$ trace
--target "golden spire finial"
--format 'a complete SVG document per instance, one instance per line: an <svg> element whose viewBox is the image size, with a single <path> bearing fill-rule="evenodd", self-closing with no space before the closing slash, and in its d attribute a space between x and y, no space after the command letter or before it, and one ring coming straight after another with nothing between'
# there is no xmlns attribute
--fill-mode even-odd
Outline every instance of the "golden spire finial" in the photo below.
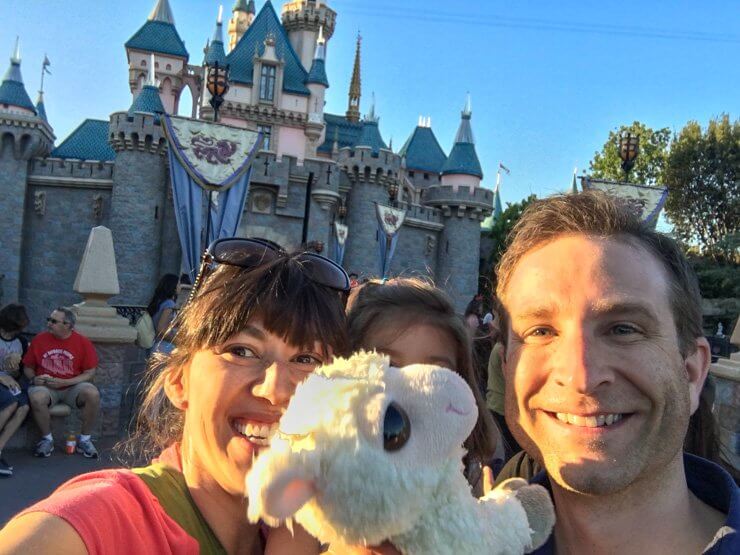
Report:
<svg viewBox="0 0 740 555"><path fill-rule="evenodd" d="M348 109L346 113L346 118L350 121L355 122L359 122L360 118L361 77L361 68L360 64L361 56L361 42L362 38L358 30L354 64L351 82L350 84Z"/></svg>

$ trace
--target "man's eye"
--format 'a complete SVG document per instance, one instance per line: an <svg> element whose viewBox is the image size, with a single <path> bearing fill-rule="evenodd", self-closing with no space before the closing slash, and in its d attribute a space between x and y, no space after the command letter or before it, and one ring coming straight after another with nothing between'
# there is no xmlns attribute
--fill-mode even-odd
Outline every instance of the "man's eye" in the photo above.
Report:
<svg viewBox="0 0 740 555"><path fill-rule="evenodd" d="M549 328L545 327L537 327L529 331L526 335L532 337L545 337L553 335L553 330Z"/></svg>
<svg viewBox="0 0 740 555"><path fill-rule="evenodd" d="M251 349L245 346L240 346L237 345L226 348L226 352L240 358L258 358L255 352Z"/></svg>
<svg viewBox="0 0 740 555"><path fill-rule="evenodd" d="M624 336L639 333L639 330L635 326L627 324L618 324L611 327L611 333L615 335Z"/></svg>

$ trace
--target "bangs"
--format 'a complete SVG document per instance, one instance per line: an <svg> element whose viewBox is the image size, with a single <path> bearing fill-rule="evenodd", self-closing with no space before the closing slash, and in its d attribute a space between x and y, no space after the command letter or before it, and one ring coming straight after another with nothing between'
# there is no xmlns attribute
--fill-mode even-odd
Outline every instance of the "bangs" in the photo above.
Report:
<svg viewBox="0 0 740 555"><path fill-rule="evenodd" d="M203 289L184 310L176 343L191 351L218 346L245 328L250 321L259 318L266 329L296 347L313 349L315 341L319 343L323 355L328 357L330 349L334 354L347 355L347 342L342 294L315 282L309 278L299 262L291 258L282 258L248 271L238 267L223 265L219 266L203 285Z"/></svg>

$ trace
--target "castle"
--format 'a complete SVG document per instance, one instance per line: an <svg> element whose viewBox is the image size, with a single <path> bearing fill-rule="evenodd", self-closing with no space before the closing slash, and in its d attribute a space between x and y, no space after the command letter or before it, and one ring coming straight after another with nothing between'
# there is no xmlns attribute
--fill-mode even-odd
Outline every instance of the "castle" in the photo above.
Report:
<svg viewBox="0 0 740 555"><path fill-rule="evenodd" d="M146 305L160 276L165 272L180 273L181 257L168 174L167 147L159 116L161 112L177 114L182 91L188 87L193 99L192 118L213 119L209 93L204 86L205 64L230 65L229 85L218 121L263 133L264 143L254 162L240 235L269 238L291 249L299 248L305 235L309 246L331 257L336 220L349 226L343 267L361 275L378 275L378 244L375 203L393 203L407 211L389 273L429 276L449 292L460 311L477 291L482 221L493 212L494 192L480 187L483 174L474 146L469 103L465 106L451 152L446 156L426 119L422 119L398 153L384 142L373 107L361 118L361 40L357 40L347 111L343 116L323 112L328 81L324 63L338 14L323 0L296 0L285 2L279 16L270 0L257 13L253 0L236 0L224 37L220 16L201 65L194 65L177 30L169 0L158 0L145 23L125 44L132 101L130 108L112 113L108 121L87 119L58 145L44 107L43 92L33 104L23 83L18 45L0 87L0 188L4 194L0 211L0 303L18 301L28 306L34 330L39 328L50 307L79 301L71 288L90 228L101 224L113 230L121 292L113 301L120 305Z"/></svg>

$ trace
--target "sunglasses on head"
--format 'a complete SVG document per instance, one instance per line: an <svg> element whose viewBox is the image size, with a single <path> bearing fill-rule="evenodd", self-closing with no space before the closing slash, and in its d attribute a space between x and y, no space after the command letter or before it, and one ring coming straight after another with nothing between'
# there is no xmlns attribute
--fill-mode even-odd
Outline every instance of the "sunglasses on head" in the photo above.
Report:
<svg viewBox="0 0 740 555"><path fill-rule="evenodd" d="M316 283L339 291L346 292L350 290L350 280L344 269L333 261L323 256L310 252L301 252L294 254L289 254L278 244L268 240L252 238L222 238L213 242L204 253L199 271L193 287L190 299L194 297L202 284L219 264L234 266L250 270L283 257L289 257L299 262L309 278Z"/></svg>

